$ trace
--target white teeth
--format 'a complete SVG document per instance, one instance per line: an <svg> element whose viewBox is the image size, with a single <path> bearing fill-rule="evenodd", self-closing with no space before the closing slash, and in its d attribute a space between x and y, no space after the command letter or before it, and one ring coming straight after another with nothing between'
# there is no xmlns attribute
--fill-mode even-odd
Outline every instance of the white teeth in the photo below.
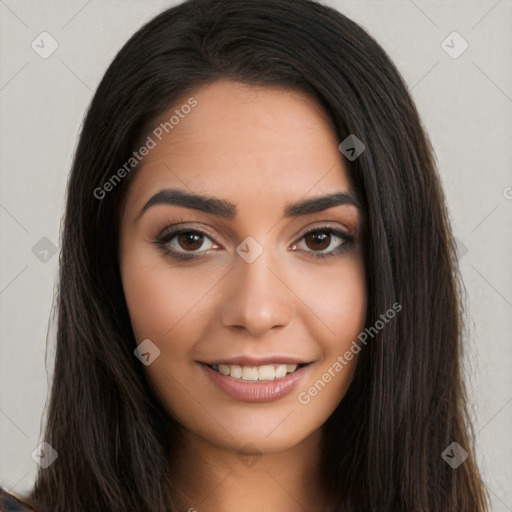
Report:
<svg viewBox="0 0 512 512"><path fill-rule="evenodd" d="M297 370L298 366L297 364L271 364L256 366L244 366L236 365L220 364L218 365L211 365L222 375L247 381L269 381L285 377L289 373L291 373Z"/></svg>
<svg viewBox="0 0 512 512"><path fill-rule="evenodd" d="M235 378L241 378L242 374L242 367L238 365L226 365L229 367L230 371L230 375Z"/></svg>
<svg viewBox="0 0 512 512"><path fill-rule="evenodd" d="M275 378L275 373L274 366L272 365L263 365L258 368L258 379L261 380L274 380Z"/></svg>
<svg viewBox="0 0 512 512"><path fill-rule="evenodd" d="M226 376L230 374L230 369L228 365L220 364L218 367L219 372L224 375L226 375Z"/></svg>
<svg viewBox="0 0 512 512"><path fill-rule="evenodd" d="M276 369L275 371L275 375L276 379L281 378L285 376L287 372L287 365L279 365Z"/></svg>
<svg viewBox="0 0 512 512"><path fill-rule="evenodd" d="M242 366L242 379L245 380L250 381L254 381L258 380L258 368L254 366Z"/></svg>

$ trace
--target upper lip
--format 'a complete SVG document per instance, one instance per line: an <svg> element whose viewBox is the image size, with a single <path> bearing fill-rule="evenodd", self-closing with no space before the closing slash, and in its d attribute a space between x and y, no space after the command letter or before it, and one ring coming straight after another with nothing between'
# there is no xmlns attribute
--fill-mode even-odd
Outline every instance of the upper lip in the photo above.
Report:
<svg viewBox="0 0 512 512"><path fill-rule="evenodd" d="M250 356L239 356L208 361L200 361L201 363L209 365L217 365L224 364L229 365L252 366L256 366L274 364L307 364L312 361L308 361L302 360L296 357L283 355L271 355L262 357Z"/></svg>

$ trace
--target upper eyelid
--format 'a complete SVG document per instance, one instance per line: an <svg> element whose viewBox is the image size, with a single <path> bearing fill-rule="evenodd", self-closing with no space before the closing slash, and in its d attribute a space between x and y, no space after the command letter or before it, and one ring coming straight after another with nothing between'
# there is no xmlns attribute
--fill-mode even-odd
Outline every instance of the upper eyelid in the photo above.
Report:
<svg viewBox="0 0 512 512"><path fill-rule="evenodd" d="M189 226L190 223L185 221L183 222L178 221L174 223L166 225L163 229L159 230L159 236L164 236L166 232L187 230L196 232L203 232L211 237L217 236L211 233L207 227L193 225ZM316 221L322 224L305 227L301 231L299 236L303 236L309 232L321 229L335 229L347 232L347 234L351 234L351 229L338 221L334 221ZM337 225L333 225L330 223L337 223Z"/></svg>
<svg viewBox="0 0 512 512"><path fill-rule="evenodd" d="M198 227L185 225L181 225L186 223L179 223L171 225L165 227L156 238L159 239L165 238L169 235L173 237L183 232L188 232L188 231L196 233L204 234L213 241L215 241L215 236L206 229L202 227Z"/></svg>
<svg viewBox="0 0 512 512"><path fill-rule="evenodd" d="M331 224L322 224L322 225L310 227L308 228L304 228L299 236L299 237L303 237L311 232L320 231L323 229L325 230L340 231L346 233L347 235L351 235L351 230L344 226L343 227L330 225Z"/></svg>

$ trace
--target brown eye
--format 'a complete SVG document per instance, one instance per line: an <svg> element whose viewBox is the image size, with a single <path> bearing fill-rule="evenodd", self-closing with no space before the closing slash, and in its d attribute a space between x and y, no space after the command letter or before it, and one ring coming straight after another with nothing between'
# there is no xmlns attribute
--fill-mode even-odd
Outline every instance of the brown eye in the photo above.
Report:
<svg viewBox="0 0 512 512"><path fill-rule="evenodd" d="M199 233L191 231L183 232L183 233L179 234L177 240L179 245L182 249L189 250L197 250L202 246L204 237Z"/></svg>
<svg viewBox="0 0 512 512"><path fill-rule="evenodd" d="M325 227L311 230L303 235L298 242L294 244L292 250L298 250L305 253L309 256L321 258L332 256L340 255L354 240L353 236L346 232L337 228Z"/></svg>
<svg viewBox="0 0 512 512"><path fill-rule="evenodd" d="M183 229L178 228L168 231L155 240L155 244L163 249L166 254L183 259L189 257L199 256L212 249L218 249L219 245L215 243L211 237L205 233L199 230Z"/></svg>
<svg viewBox="0 0 512 512"><path fill-rule="evenodd" d="M306 246L310 249L316 251L321 251L329 247L331 240L331 234L324 232L314 232L316 233L311 233L305 236L304 238L306 242Z"/></svg>

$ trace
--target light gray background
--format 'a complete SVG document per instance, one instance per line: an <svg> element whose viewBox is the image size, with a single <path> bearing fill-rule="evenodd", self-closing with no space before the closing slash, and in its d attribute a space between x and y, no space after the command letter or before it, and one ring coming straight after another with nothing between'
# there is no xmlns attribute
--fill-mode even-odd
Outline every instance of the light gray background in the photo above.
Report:
<svg viewBox="0 0 512 512"><path fill-rule="evenodd" d="M451 1L391 0L331 1L327 2L364 26L390 54L408 84L434 146L459 247L461 268L468 295L469 340L467 346L467 367L477 435L477 457L493 502L492 512L512 511L512 465L512 403L511 369L512 285L511 275L512 234L512 37L512 0ZM0 485L14 492L28 492L33 482L37 467L30 454L41 441L41 419L51 376L51 350L45 363L46 338L59 256L36 254L31 250L44 236L59 246L59 226L63 209L65 185L83 114L107 66L127 39L146 21L175 2L161 1L107 0L42 1L0 0L1 34L0 114L1 124L1 185L0 206L1 240L0 311L1 318ZM51 56L44 60L30 46L44 30L50 33L60 46ZM456 60L449 56L440 44L456 30L470 45ZM457 50L460 42L447 42Z"/></svg>

